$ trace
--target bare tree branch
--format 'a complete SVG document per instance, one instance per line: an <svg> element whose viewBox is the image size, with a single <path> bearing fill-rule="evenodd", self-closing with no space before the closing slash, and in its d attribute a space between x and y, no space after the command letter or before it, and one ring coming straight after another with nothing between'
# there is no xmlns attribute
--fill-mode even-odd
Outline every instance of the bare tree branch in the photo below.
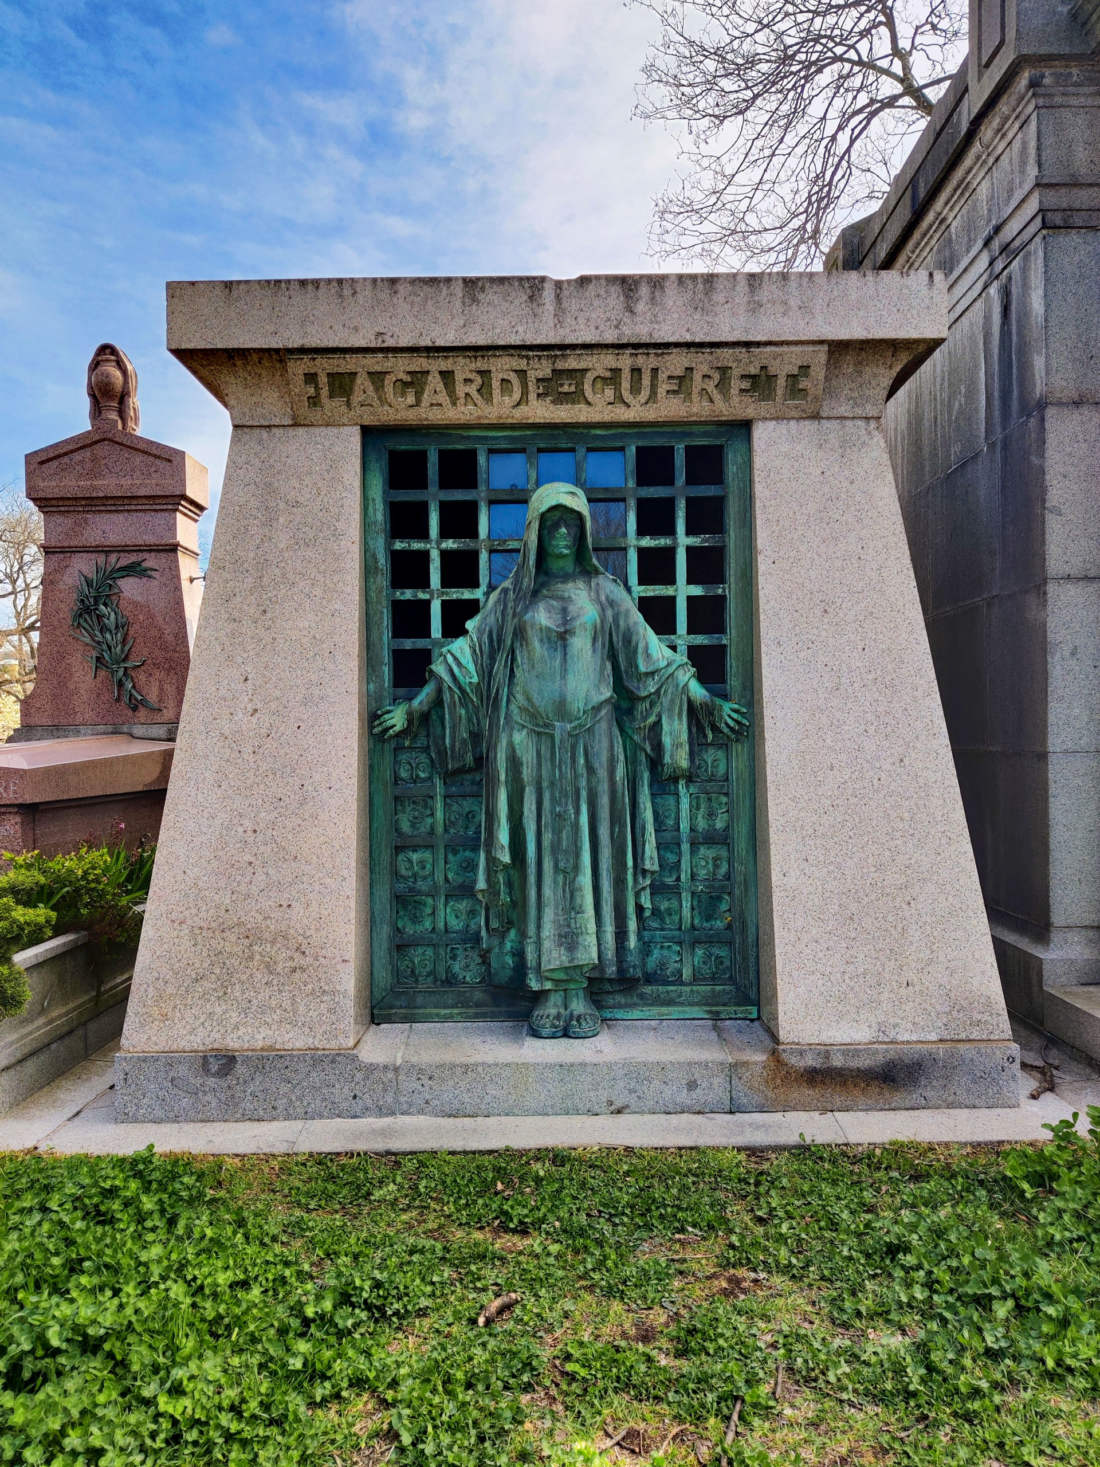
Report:
<svg viewBox="0 0 1100 1467"><path fill-rule="evenodd" d="M683 129L682 171L656 201L650 248L659 256L697 259L707 265L791 269L816 265L845 221L869 209L882 196L905 151L964 55L967 0L664 0L628 0L658 16L662 32L646 58L636 112L643 120L663 122Z"/></svg>
<svg viewBox="0 0 1100 1467"><path fill-rule="evenodd" d="M0 694L22 699L35 683L43 561L41 548L43 532L41 515L13 485L0 488Z"/></svg>

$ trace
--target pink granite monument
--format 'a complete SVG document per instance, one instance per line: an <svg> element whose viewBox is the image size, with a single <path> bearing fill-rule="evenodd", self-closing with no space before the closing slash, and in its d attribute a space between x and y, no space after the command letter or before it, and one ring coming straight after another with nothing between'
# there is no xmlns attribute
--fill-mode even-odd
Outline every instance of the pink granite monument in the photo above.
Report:
<svg viewBox="0 0 1100 1467"><path fill-rule="evenodd" d="M111 733L174 737L190 663L190 650L201 594L196 523L208 504L207 470L183 451L140 436L135 369L118 347L104 343L94 352L87 375L91 429L26 456L26 495L43 513L45 528L41 622L37 684L22 704L22 719L12 741Z"/></svg>
<svg viewBox="0 0 1100 1467"><path fill-rule="evenodd" d="M208 504L207 469L180 450L138 435L137 373L123 351L104 343L94 353L87 372L90 430L26 455L26 493L44 518L44 556L37 682L21 706L21 724L0 754L0 833L4 849L68 850L86 840L153 838L158 831L188 670L202 587L198 566L197 522Z"/></svg>

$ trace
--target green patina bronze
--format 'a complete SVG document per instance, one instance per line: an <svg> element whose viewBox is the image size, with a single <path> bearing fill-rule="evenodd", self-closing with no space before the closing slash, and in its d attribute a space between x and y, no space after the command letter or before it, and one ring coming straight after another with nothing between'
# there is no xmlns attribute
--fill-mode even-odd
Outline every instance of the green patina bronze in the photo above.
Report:
<svg viewBox="0 0 1100 1467"><path fill-rule="evenodd" d="M132 672L144 665L146 658L132 658L133 641L127 617L119 605L120 581L125 578L151 578L157 573L141 559L123 563L120 556L106 557L96 562L90 574L80 573L71 619L73 634L92 649L87 659L91 664L93 680L102 668L111 679L114 701L122 699L132 712L142 706L156 712L160 709L136 689Z"/></svg>
<svg viewBox="0 0 1100 1467"><path fill-rule="evenodd" d="M446 832L471 843L438 853L424 845L400 845L395 856L398 930L431 932L438 897L428 893L440 854L458 892L442 887L445 932L480 932L478 944L447 948L448 981L491 985L498 997L529 995L531 1031L543 1037L590 1037L601 1026L592 988L605 1011L631 1012L631 997L657 981L683 981L681 944L642 943L650 928L729 928L733 883L728 846L712 836L729 834L730 800L706 778L728 773L722 741L742 739L750 723L745 708L704 688L689 659L653 632L622 583L603 569L594 550L590 504L576 485L551 482L532 492L515 569L492 593L463 636L437 649L420 692L380 708L372 726L383 741L398 740L394 779L423 790L437 769L460 779L482 769L482 799L461 796L443 801ZM688 891L669 890L669 819L681 802L674 791L695 776L687 791L689 819L684 864L690 863L695 885ZM438 812L427 799L400 801L395 822L401 840L428 840ZM694 949L695 985L730 977L731 948L702 941ZM436 977L432 948L404 948L405 980L430 987ZM423 742L423 728L430 732L431 759Z"/></svg>

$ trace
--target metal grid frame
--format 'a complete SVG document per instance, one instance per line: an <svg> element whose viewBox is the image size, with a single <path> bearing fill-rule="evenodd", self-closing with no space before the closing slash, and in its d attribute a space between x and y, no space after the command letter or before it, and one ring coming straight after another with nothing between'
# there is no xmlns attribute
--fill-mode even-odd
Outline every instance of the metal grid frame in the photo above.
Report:
<svg viewBox="0 0 1100 1467"><path fill-rule="evenodd" d="M700 675L710 689L748 703L751 696L751 598L748 555L748 441L743 424L717 430L673 428L627 432L365 433L368 603L385 613L372 619L370 706L414 693L428 661L457 633L453 624L443 633L446 603L480 603L510 567L495 557L516 555L521 538L491 535L491 506L523 503L540 480L539 453L575 450L575 481L595 505L623 506L618 533L593 534L596 559L622 578L635 599L660 598L673 624L657 635L696 661L704 648L720 648L721 669L708 664ZM477 1018L526 1011L524 994L489 987L480 959L472 873L479 843L480 776L463 775L445 781L434 772L423 733L412 745L371 751L374 992L377 1018ZM606 996L601 1006L609 1016L756 1015L755 863L752 824L751 746L698 743L691 780L652 784L662 870L653 888L654 910L642 931L645 977L639 987ZM638 449L673 447L673 472L664 482L637 484ZM465 450L477 470L466 487L440 487L440 451ZM588 484L588 453L623 452L623 484ZM441 505L476 504L477 536L441 535ZM720 630L689 630L694 597L725 597L725 623ZM671 500L672 520L665 533L638 535L639 503ZM526 481L496 487L491 469L494 454L523 454ZM693 550L720 551L722 578L688 582ZM690 482L695 448L720 450L720 473L708 482ZM671 553L672 580L638 582L648 551ZM392 636L409 603L428 604L428 618L419 635ZM478 586L455 580L453 553L477 552ZM393 506L416 506L417 534L390 534ZM705 501L713 524L688 533L689 503ZM393 578L428 584L392 585L390 571L412 554Z"/></svg>

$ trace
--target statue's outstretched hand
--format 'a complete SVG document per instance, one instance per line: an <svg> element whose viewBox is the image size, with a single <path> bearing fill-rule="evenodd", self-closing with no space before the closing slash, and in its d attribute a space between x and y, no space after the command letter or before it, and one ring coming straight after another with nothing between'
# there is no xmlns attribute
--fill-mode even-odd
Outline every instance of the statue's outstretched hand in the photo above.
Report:
<svg viewBox="0 0 1100 1467"><path fill-rule="evenodd" d="M750 725L749 717L746 710L739 704L712 695L712 725L715 730L731 739L740 739L747 735Z"/></svg>
<svg viewBox="0 0 1100 1467"><path fill-rule="evenodd" d="M376 713L372 725L372 733L389 741L408 730L413 721L409 701L399 701L381 709Z"/></svg>

